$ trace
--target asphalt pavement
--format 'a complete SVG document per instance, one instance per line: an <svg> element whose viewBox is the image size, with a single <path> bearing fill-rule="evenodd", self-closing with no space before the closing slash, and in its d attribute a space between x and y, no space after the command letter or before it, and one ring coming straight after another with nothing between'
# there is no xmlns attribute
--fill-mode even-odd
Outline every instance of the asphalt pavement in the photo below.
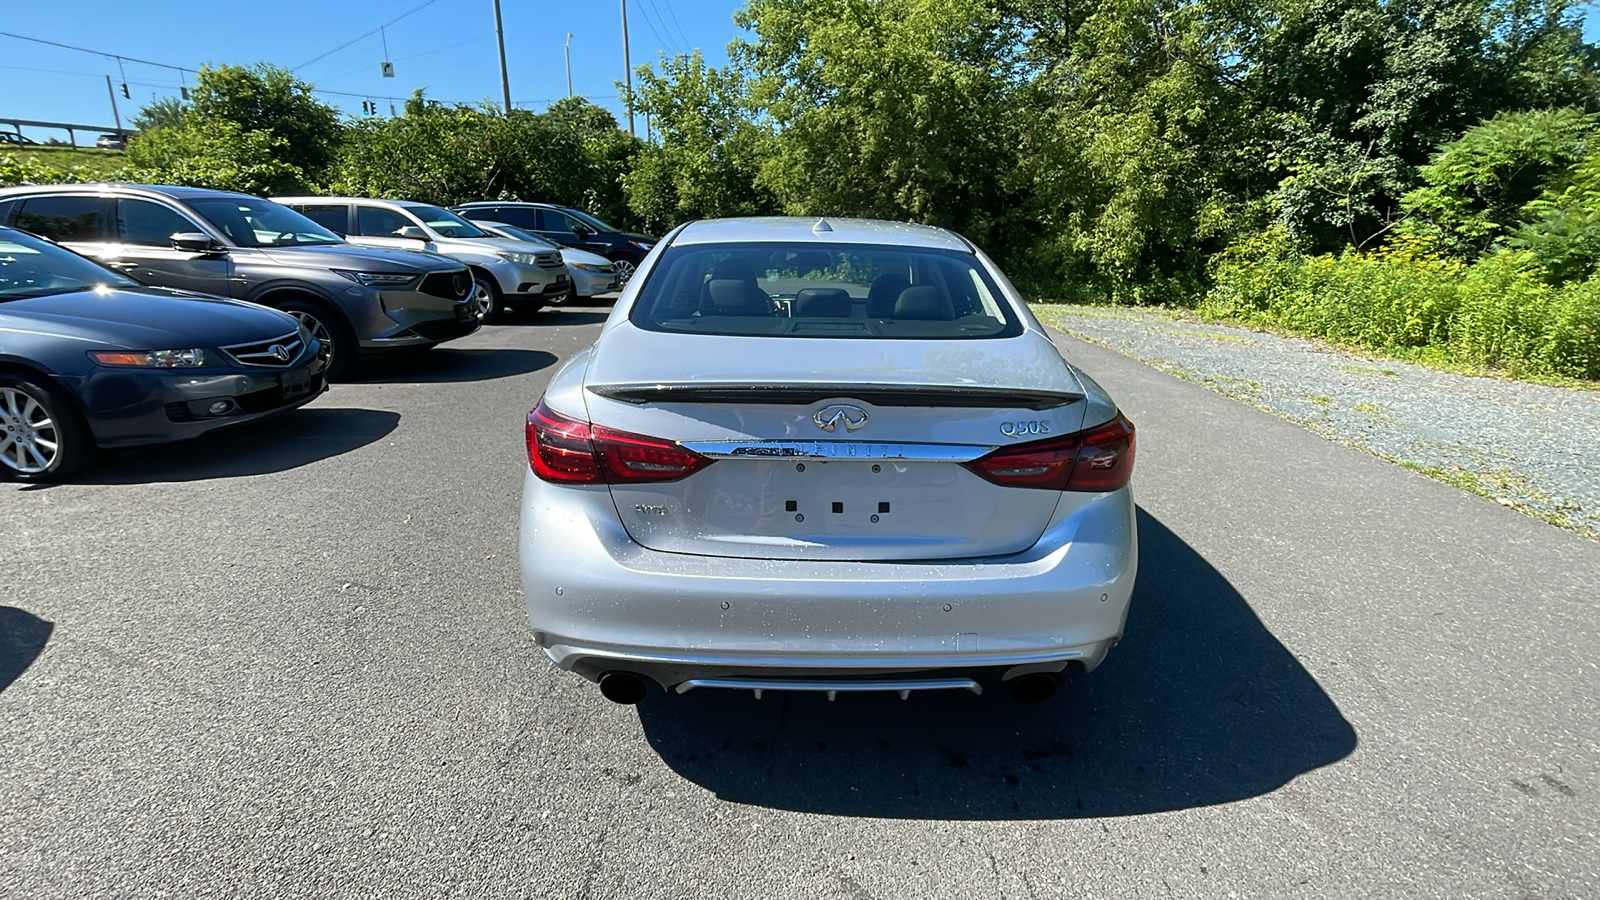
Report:
<svg viewBox="0 0 1600 900"><path fill-rule="evenodd" d="M535 649L524 619L515 552L525 415L557 363L594 339L605 308L577 308L524 316L422 356L376 368L298 412L184 445L111 454L85 483L0 491L0 897L742 897L1600 897L1600 545L1326 439L1298 426L1092 345L1060 337L1063 350L1111 390L1138 426L1141 570L1126 637L1102 668L1034 708L989 695L841 696L699 693L618 708Z"/></svg>

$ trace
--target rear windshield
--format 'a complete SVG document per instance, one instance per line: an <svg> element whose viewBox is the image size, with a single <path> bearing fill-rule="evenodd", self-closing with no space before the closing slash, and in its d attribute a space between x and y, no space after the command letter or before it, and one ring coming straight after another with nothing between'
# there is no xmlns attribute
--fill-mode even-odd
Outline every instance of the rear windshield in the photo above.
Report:
<svg viewBox="0 0 1600 900"><path fill-rule="evenodd" d="M1023 332L1020 320L973 255L959 251L874 245L820 245L813 243L744 243L670 247L651 270L629 317L635 325L649 330L724 335L896 339L1009 338Z"/></svg>

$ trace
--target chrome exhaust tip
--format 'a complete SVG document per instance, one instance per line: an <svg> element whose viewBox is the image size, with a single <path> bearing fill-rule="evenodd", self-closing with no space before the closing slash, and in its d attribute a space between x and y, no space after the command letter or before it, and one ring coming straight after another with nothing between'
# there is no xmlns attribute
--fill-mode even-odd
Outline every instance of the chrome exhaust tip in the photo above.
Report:
<svg viewBox="0 0 1600 900"><path fill-rule="evenodd" d="M620 705L636 705L644 699L647 693L647 686L642 678L631 673L623 672L610 672L601 676L599 680L600 691L605 698Z"/></svg>

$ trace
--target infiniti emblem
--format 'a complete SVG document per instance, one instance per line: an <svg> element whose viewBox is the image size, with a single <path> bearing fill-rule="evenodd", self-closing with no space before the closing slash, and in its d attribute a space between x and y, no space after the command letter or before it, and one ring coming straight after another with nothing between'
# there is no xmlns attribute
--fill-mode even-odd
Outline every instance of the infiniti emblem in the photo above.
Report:
<svg viewBox="0 0 1600 900"><path fill-rule="evenodd" d="M837 427L842 421L847 432L853 432L862 428L867 424L868 418L867 412L855 405L830 405L817 411L812 417L813 422L824 431L834 433Z"/></svg>
<svg viewBox="0 0 1600 900"><path fill-rule="evenodd" d="M290 353L288 349L280 344L274 344L269 347L267 352L272 356L280 361L287 362L290 358Z"/></svg>

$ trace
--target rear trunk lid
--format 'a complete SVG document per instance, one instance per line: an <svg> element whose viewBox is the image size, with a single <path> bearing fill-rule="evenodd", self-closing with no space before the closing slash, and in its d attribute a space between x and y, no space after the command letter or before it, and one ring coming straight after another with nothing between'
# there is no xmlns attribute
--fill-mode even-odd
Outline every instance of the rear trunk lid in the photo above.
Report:
<svg viewBox="0 0 1600 900"><path fill-rule="evenodd" d="M717 461L675 482L610 485L619 516L633 540L653 550L725 557L839 560L917 560L963 558L1020 552L1035 543L1055 513L1059 492L994 485L960 465L997 447L1080 430L1085 410L1080 383L1047 339L1034 332L1004 339L880 340L691 335L647 331L624 322L605 332L585 379L589 419L599 426L673 441Z"/></svg>

